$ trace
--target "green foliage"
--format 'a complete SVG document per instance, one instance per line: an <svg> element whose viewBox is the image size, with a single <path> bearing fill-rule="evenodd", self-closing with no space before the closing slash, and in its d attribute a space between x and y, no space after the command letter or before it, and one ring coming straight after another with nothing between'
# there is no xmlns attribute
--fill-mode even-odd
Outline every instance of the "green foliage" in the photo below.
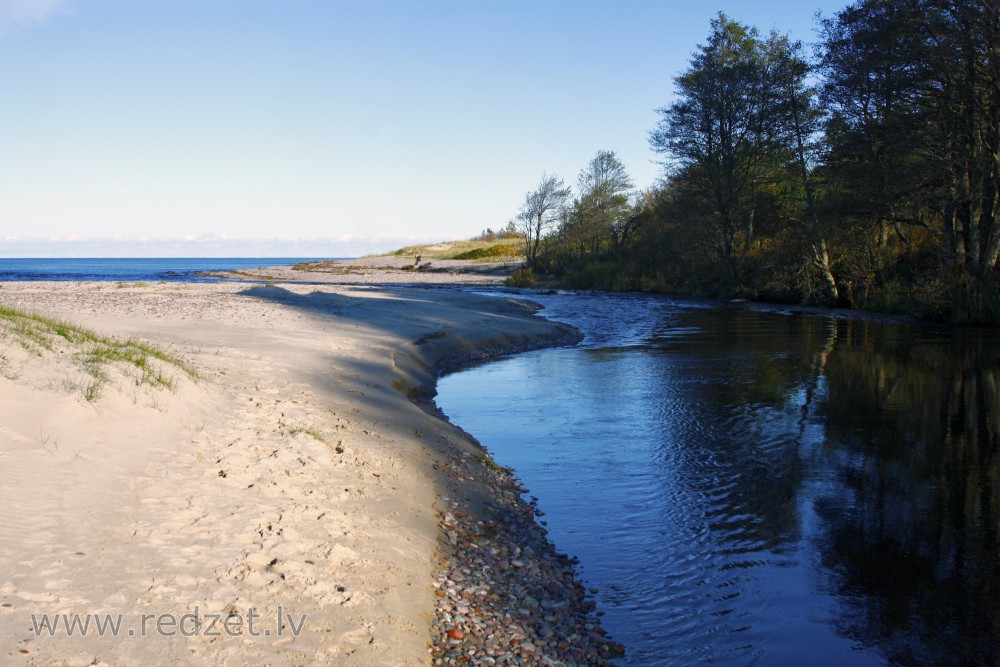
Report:
<svg viewBox="0 0 1000 667"><path fill-rule="evenodd" d="M301 434L310 437L319 442L323 443L327 442L324 436L316 429L309 427L295 427L290 432L292 436Z"/></svg>
<svg viewBox="0 0 1000 667"><path fill-rule="evenodd" d="M607 257L583 261L567 271L562 282L568 287L575 289L611 291L648 291L653 285L652 281L645 279L637 272L617 258Z"/></svg>
<svg viewBox="0 0 1000 667"><path fill-rule="evenodd" d="M575 288L621 290L659 290L712 297L753 299L870 309L956 323L1000 323L1000 152L1000 74L995 49L1000 40L1000 3L975 0L893 2L889 0L857 0L821 23L822 41L811 64L800 45L775 32L766 36L721 14L712 22L710 33L676 81L676 97L650 135L651 146L671 164L660 186L637 196L613 153L603 150L582 170L576 199L550 220L553 232L531 236L531 269ZM534 276L524 275L509 282L530 284Z"/></svg>
<svg viewBox="0 0 1000 667"><path fill-rule="evenodd" d="M505 285L513 287L530 287L536 284L537 280L534 271L529 267L516 269L513 274L505 280Z"/></svg>
<svg viewBox="0 0 1000 667"><path fill-rule="evenodd" d="M693 185L703 201L706 214L701 221L708 226L728 292L737 293L744 287L741 265L757 240L766 217L763 207L771 205L795 145L795 112L799 106L806 68L798 47L776 33L762 39L756 29L739 24L720 13L712 22L710 38L694 55L689 68L677 78L678 101L660 110L662 118L650 138L653 149L676 161L683 177Z"/></svg>
<svg viewBox="0 0 1000 667"><path fill-rule="evenodd" d="M491 470L495 472L508 473L512 472L512 469L499 465L487 452L477 453L475 458Z"/></svg>
<svg viewBox="0 0 1000 667"><path fill-rule="evenodd" d="M949 321L965 324L982 325L994 325L1000 322L1000 277L995 272L981 277L974 277L963 275L961 281L954 281L950 286L947 299L950 309L947 315Z"/></svg>

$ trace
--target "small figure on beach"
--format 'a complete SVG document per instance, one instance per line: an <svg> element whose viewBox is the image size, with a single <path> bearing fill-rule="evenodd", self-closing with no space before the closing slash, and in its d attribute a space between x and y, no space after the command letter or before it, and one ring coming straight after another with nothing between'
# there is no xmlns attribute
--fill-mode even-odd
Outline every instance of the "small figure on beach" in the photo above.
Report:
<svg viewBox="0 0 1000 667"><path fill-rule="evenodd" d="M418 254L415 258L414 267L418 267L422 259L422 255Z"/></svg>

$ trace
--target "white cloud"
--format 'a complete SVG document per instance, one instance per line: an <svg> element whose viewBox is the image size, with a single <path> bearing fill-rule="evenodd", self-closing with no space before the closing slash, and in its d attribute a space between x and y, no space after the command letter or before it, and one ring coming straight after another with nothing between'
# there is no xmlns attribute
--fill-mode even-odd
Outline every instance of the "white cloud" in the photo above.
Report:
<svg viewBox="0 0 1000 667"><path fill-rule="evenodd" d="M0 0L0 31L13 25L22 25L34 23L42 23L54 15L69 12L71 0Z"/></svg>

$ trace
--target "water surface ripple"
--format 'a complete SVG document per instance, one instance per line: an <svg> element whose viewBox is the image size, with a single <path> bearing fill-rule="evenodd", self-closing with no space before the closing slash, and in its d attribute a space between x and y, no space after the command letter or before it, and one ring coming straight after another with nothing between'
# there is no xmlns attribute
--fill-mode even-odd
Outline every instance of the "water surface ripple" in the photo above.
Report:
<svg viewBox="0 0 1000 667"><path fill-rule="evenodd" d="M511 466L536 497L557 547L580 558L583 578L600 590L597 599L607 629L627 647L626 665L879 665L1000 664L1000 455L1000 362L996 335L790 313L647 296L562 294L531 296L545 305L545 316L577 325L587 337L580 347L528 353L442 378L437 402L453 421L478 437L501 464Z"/></svg>

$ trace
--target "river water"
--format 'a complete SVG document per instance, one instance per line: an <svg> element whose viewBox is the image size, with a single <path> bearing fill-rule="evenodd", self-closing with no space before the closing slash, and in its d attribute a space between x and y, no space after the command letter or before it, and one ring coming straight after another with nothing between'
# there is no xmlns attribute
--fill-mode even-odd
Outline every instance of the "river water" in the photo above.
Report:
<svg viewBox="0 0 1000 667"><path fill-rule="evenodd" d="M994 332L951 330L727 304L710 304L651 296L559 294L530 296L545 306L544 316L576 325L587 337L581 346L523 354L449 375L440 381L437 403L454 422L478 438L500 464L512 467L537 501L557 548L579 557L582 579L600 591L595 597L606 629L628 649L622 665L998 665L1000 658L1000 340Z"/></svg>

